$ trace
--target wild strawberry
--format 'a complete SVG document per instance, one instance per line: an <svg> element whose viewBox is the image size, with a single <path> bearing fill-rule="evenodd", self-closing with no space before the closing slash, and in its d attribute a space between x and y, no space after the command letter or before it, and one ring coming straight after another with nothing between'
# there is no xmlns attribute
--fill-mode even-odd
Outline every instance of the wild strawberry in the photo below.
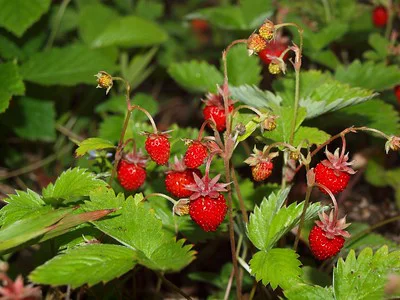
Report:
<svg viewBox="0 0 400 300"><path fill-rule="evenodd" d="M111 75L104 71L100 71L94 76L97 77L97 81L98 85L97 84L96 88L105 88L106 90L106 94L108 94L113 85L113 79Z"/></svg>
<svg viewBox="0 0 400 300"><path fill-rule="evenodd" d="M333 154L326 149L325 154L326 152L327 159L317 164L314 170L315 176L315 181L319 184L323 185L330 190L333 194L337 194L345 189L349 181L351 175L355 173L355 172L352 168L348 167L355 162L348 162L349 159L348 154L344 155L344 151L342 151L339 157L339 147ZM323 193L327 194L326 190L320 187L320 189Z"/></svg>
<svg viewBox="0 0 400 300"><path fill-rule="evenodd" d="M205 231L216 231L218 227L224 219L227 211L227 205L224 196L219 192L227 191L225 187L229 184L217 183L220 177L220 174L210 180L207 173L203 178L201 178L195 174L193 174L195 182L194 184L187 185L186 188L194 192L190 197L189 209L189 213L193 221L194 221Z"/></svg>
<svg viewBox="0 0 400 300"><path fill-rule="evenodd" d="M170 143L166 134L148 134L148 136L145 143L145 148L151 159L157 163L159 165L163 165L167 163L170 155Z"/></svg>
<svg viewBox="0 0 400 300"><path fill-rule="evenodd" d="M213 120L216 124L216 128L219 132L226 130L226 119L224 103L223 98L221 94L215 94L209 93L206 100L203 101L206 105L203 110L204 120ZM234 108L232 99L228 99L228 111L231 113Z"/></svg>
<svg viewBox="0 0 400 300"><path fill-rule="evenodd" d="M350 235L347 231L343 230L351 224L346 224L345 217L338 220L336 214L334 215L332 210L329 217L323 212L320 216L321 221L316 221L316 225L312 229L309 235L309 242L310 248L314 256L319 260L324 260L332 257L336 255L341 249L345 241L344 237L348 238Z"/></svg>
<svg viewBox="0 0 400 300"><path fill-rule="evenodd" d="M178 198L184 198L188 197L194 193L189 190L187 190L185 186L190 184L194 184L195 182L193 177L193 173L197 174L199 177L202 176L200 170L196 169L188 169L185 165L182 160L178 160L175 156L175 162L171 166L171 170L167 172L165 180L165 185L168 192L174 196Z"/></svg>
<svg viewBox="0 0 400 300"><path fill-rule="evenodd" d="M184 161L185 165L189 168L197 168L201 165L202 165L205 159L207 158L208 154L208 150L206 146L200 142L198 141L193 141L188 147L188 148L184 156Z"/></svg>
<svg viewBox="0 0 400 300"><path fill-rule="evenodd" d="M117 171L118 175L118 179L122 187L129 191L137 190L141 186L142 186L145 181L146 177L146 172L144 168L145 164L147 160L146 160L141 152L137 153L130 153L125 155L123 159L119 162Z"/></svg>
<svg viewBox="0 0 400 300"><path fill-rule="evenodd" d="M271 174L273 169L273 165L272 160L274 157L278 156L278 152L271 153L267 152L267 146L264 147L263 151L258 150L255 145L253 152L249 158L247 158L244 162L250 165L251 167L253 179L258 182L266 180Z"/></svg>
<svg viewBox="0 0 400 300"><path fill-rule="evenodd" d="M258 31L260 36L266 40L269 41L273 39L274 35L274 25L271 21L267 20L259 29Z"/></svg>
<svg viewBox="0 0 400 300"><path fill-rule="evenodd" d="M258 55L263 62L268 65L272 62L273 58L281 57L279 56L286 50L287 46L285 42L277 40L274 40L268 43L267 42L266 48L261 51L260 51ZM287 53L283 56L283 60L287 59L288 54Z"/></svg>
<svg viewBox="0 0 400 300"><path fill-rule="evenodd" d="M259 35L259 34L254 33L248 38L247 42L247 46L249 54L250 55L252 55L254 53L258 53L264 49L266 48L266 44L267 44L264 38Z"/></svg>
<svg viewBox="0 0 400 300"><path fill-rule="evenodd" d="M396 85L398 86L395 86L394 90L396 98L397 98L397 102L398 102L400 106L400 85Z"/></svg>
<svg viewBox="0 0 400 300"><path fill-rule="evenodd" d="M373 24L377 27L383 27L387 24L388 18L388 13L387 9L383 6L379 6L375 7L372 13L372 18Z"/></svg>
<svg viewBox="0 0 400 300"><path fill-rule="evenodd" d="M207 31L210 27L209 23L205 20L201 19L194 19L192 20L191 21L191 26L193 31L197 33L201 33Z"/></svg>

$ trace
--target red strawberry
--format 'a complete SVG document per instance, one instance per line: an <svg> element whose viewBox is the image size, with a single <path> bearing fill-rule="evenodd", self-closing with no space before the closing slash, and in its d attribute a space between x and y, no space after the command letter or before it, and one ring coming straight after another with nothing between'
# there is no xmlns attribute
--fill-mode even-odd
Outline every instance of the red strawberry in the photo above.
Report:
<svg viewBox="0 0 400 300"><path fill-rule="evenodd" d="M327 150L325 151L327 159L317 164L314 170L315 176L315 181L319 184L323 185L330 190L333 194L337 194L345 189L349 181L351 175L355 173L355 171L349 167L354 162L348 162L348 154L344 155L343 150L339 157L339 147L334 154L331 153ZM326 190L320 187L320 189L323 193L327 194Z"/></svg>
<svg viewBox="0 0 400 300"><path fill-rule="evenodd" d="M207 158L208 154L208 150L206 146L200 142L198 141L193 141L189 146L186 152L184 157L184 161L185 165L189 168L196 168L203 164L204 160Z"/></svg>
<svg viewBox="0 0 400 300"><path fill-rule="evenodd" d="M329 218L324 212L320 217L321 221L316 221L316 226L313 227L309 235L309 242L310 248L314 256L319 260L324 260L332 257L339 253L344 244L345 240L344 237L350 237L350 235L347 231L343 230L351 224L346 224L345 218L338 220L336 216L333 215L333 211L331 211Z"/></svg>
<svg viewBox="0 0 400 300"><path fill-rule="evenodd" d="M372 18L373 24L377 27L383 27L387 24L388 18L388 13L387 9L383 6L379 6L375 7L372 13Z"/></svg>
<svg viewBox="0 0 400 300"><path fill-rule="evenodd" d="M201 19L195 19L191 20L191 26L194 32L199 33L199 32L201 33L207 31L210 27L209 23L205 20Z"/></svg>
<svg viewBox="0 0 400 300"><path fill-rule="evenodd" d="M186 189L185 185L194 184L195 182L193 177L193 173L199 176L202 176L200 170L196 169L187 169L182 160L178 160L175 156L175 163L171 166L171 170L167 172L165 180L165 185L168 192L174 196L180 198L185 198L190 196L194 193L191 191Z"/></svg>
<svg viewBox="0 0 400 300"><path fill-rule="evenodd" d="M203 115L205 120L213 120L216 124L216 128L219 132L226 130L226 119L224 103L223 98L221 94L213 94L209 93L206 100L203 101L206 105L203 111ZM229 112L232 112L234 108L232 99L228 99L228 108Z"/></svg>
<svg viewBox="0 0 400 300"><path fill-rule="evenodd" d="M148 134L148 136L145 143L145 148L149 155L151 159L157 163L159 165L163 165L167 163L170 155L170 143L166 134Z"/></svg>
<svg viewBox="0 0 400 300"><path fill-rule="evenodd" d="M129 191L137 190L145 182L146 176L146 172L144 168L146 160L141 152L137 153L132 153L128 154L119 162L117 171L118 175L118 179L122 187Z"/></svg>
<svg viewBox="0 0 400 300"><path fill-rule="evenodd" d="M397 102L398 102L400 106L400 85L396 85L398 86L395 86L394 90L396 98L397 98Z"/></svg>
<svg viewBox="0 0 400 300"><path fill-rule="evenodd" d="M272 62L273 58L277 58L286 50L287 46L287 44L281 41L276 40L270 41L272 42L267 43L267 47L261 51L258 54L260 58L264 63L268 65ZM286 53L283 58L284 60L287 58L288 54Z"/></svg>
<svg viewBox="0 0 400 300"><path fill-rule="evenodd" d="M244 162L250 165L251 167L253 179L258 182L265 180L272 174L273 166L272 159L279 155L277 152L269 153L267 145L264 147L263 151L258 150L255 145L253 152L249 158L247 158Z"/></svg>
<svg viewBox="0 0 400 300"><path fill-rule="evenodd" d="M193 175L195 182L194 184L187 185L186 188L194 192L190 197L189 209L189 213L193 221L194 221L205 231L216 231L218 227L224 219L227 211L227 205L224 196L219 192L227 191L225 187L229 184L217 183L220 177L220 174L210 180L207 173L202 179L194 173Z"/></svg>

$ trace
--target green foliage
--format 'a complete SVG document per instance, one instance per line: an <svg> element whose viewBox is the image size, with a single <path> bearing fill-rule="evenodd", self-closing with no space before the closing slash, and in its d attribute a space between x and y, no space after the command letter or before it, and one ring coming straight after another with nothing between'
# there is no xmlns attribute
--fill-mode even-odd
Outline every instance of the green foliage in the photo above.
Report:
<svg viewBox="0 0 400 300"><path fill-rule="evenodd" d="M25 80L44 85L62 85L71 86L80 83L88 83L93 84L94 80L94 75L100 70L106 70L112 73L115 69L114 58L106 55L102 50L90 49L85 46L77 44L61 48L55 48L34 54L30 59L21 66L21 71L22 75Z"/></svg>
<svg viewBox="0 0 400 300"><path fill-rule="evenodd" d="M300 282L301 268L299 267L301 263L298 259L298 255L294 250L290 249L275 248L268 251L260 251L255 254L254 255L250 262L251 270L257 281L261 280L264 285L270 284L273 290L279 286L286 289Z"/></svg>
<svg viewBox="0 0 400 300"><path fill-rule="evenodd" d="M227 68L229 80L229 83L234 86L238 86L246 84L251 85L258 85L262 79L260 75L261 69L258 57L254 56L248 56L247 51L247 47L241 44L240 45L234 46L229 52L227 56Z"/></svg>
<svg viewBox="0 0 400 300"><path fill-rule="evenodd" d="M163 271L177 271L181 269L191 262L194 258L194 253L191 249L190 245L183 246L184 240L175 241L162 227L161 221L155 217L154 212L149 210L140 202L143 197L137 196L134 200L131 196L125 200L122 194L115 196L114 191L103 188L96 191L92 192L90 198L92 200L85 203L85 210L91 210L117 208L121 208L108 218L93 222L97 228L124 245L136 251L138 254L139 263L144 265L152 269Z"/></svg>
<svg viewBox="0 0 400 300"><path fill-rule="evenodd" d="M303 142L302 147L304 148L308 147L307 146L307 141L309 145L317 144L318 145L322 144L330 138L330 135L323 131L318 129L319 128L312 127L300 126L296 132L295 133L293 142L292 146L297 146L301 143Z"/></svg>
<svg viewBox="0 0 400 300"><path fill-rule="evenodd" d="M90 192L100 187L103 187L107 184L101 180L96 178L94 174L89 172L88 173L86 169L75 168L69 169L61 174L54 184L50 183L47 187L43 189L42 193L44 199L57 199L63 201L73 201L80 197L88 196Z"/></svg>
<svg viewBox="0 0 400 300"><path fill-rule="evenodd" d="M335 74L335 78L340 81L351 85L369 89L373 89L379 91L391 88L400 82L400 70L398 66L394 65L388 66L383 63L375 63L371 61L366 62L362 63L358 60L356 60L346 67L344 66L339 66L336 70Z"/></svg>
<svg viewBox="0 0 400 300"><path fill-rule="evenodd" d="M216 92L217 88L217 84L222 84L223 80L223 75L217 70L215 66L209 64L203 61L190 61L192 62L175 63L170 66L168 70L169 75L180 85L185 88L191 91L196 92Z"/></svg>
<svg viewBox="0 0 400 300"><path fill-rule="evenodd" d="M93 150L107 149L114 148L115 148L114 144L109 141L99 138L88 138L80 143L78 148L76 149L75 153L76 157L78 157L83 155Z"/></svg>
<svg viewBox="0 0 400 300"><path fill-rule="evenodd" d="M242 85L238 87L230 87L230 91L233 99L236 99L248 105L253 106L257 108L268 107L266 108L277 109L282 101L282 98L278 95L276 95L271 92L267 90L266 91L260 90L257 86L253 85Z"/></svg>
<svg viewBox="0 0 400 300"><path fill-rule="evenodd" d="M367 59L375 61L381 61L385 60L388 55L388 53L389 41L383 36L377 33L371 33L369 37L368 41L373 50L366 51L363 56Z"/></svg>
<svg viewBox="0 0 400 300"><path fill-rule="evenodd" d="M148 46L160 44L167 40L168 35L160 26L153 22L136 16L129 16L127 17L120 17L110 22L103 32L99 32L99 34L94 40L91 45L94 47L106 47L110 46L131 47ZM129 28L129 30L125 29Z"/></svg>
<svg viewBox="0 0 400 300"><path fill-rule="evenodd" d="M8 108L10 100L13 95L23 95L25 92L25 87L20 74L19 73L17 65L11 62L7 63L0 64L0 113L4 112Z"/></svg>
<svg viewBox="0 0 400 300"><path fill-rule="evenodd" d="M15 100L12 107L6 112L1 122L8 126L12 125L12 130L20 137L32 141L45 141L47 142L54 141L56 137L55 124L56 113L54 105L51 101L47 101L26 97L22 97Z"/></svg>
<svg viewBox="0 0 400 300"><path fill-rule="evenodd" d="M289 289L284 291L285 296L290 300L303 300L301 299L316 300L322 299L329 300L335 300L332 289L331 287L327 288L325 288L318 286L313 286L305 284L298 284L293 287Z"/></svg>
<svg viewBox="0 0 400 300"><path fill-rule="evenodd" d="M135 265L137 261L136 256L134 251L123 246L106 244L90 244L88 245L78 246L65 252L55 257L33 271L29 276L30 280L35 283L41 284L62 285L71 285L72 288L76 288L82 285L87 284L91 286L100 282L105 283L113 279L122 275L132 269Z"/></svg>
<svg viewBox="0 0 400 300"><path fill-rule="evenodd" d="M15 0L11 1L5 0L0 0L0 5L1 9L0 14L0 26L5 28L17 36L21 37L27 29L41 17L49 8L51 1L49 0L32 0L28 1L22 0Z"/></svg>
<svg viewBox="0 0 400 300"><path fill-rule="evenodd" d="M341 300L342 299L350 300L361 299L383 299L384 293L384 287L387 281L387 275L390 273L399 273L400 263L400 251L396 251L389 253L387 246L384 246L374 253L371 248L366 248L356 257L354 251L351 251L345 260L339 259L337 266L334 271L334 291L335 299Z"/></svg>
<svg viewBox="0 0 400 300"><path fill-rule="evenodd" d="M258 249L268 251L275 245L280 238L298 224L303 210L304 202L300 203L301 204L293 203L288 206L282 206L291 188L287 188L277 193L271 193L267 200L265 197L260 206L255 208L253 213L250 216L250 220L247 227L247 235L251 241ZM316 204L311 204L307 209L305 220L309 220L315 218L319 212L323 209L317 202Z"/></svg>

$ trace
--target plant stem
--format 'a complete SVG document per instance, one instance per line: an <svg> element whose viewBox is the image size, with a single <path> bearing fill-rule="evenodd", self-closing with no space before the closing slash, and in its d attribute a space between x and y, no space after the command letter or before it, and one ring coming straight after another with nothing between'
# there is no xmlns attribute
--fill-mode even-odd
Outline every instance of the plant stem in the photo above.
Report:
<svg viewBox="0 0 400 300"><path fill-rule="evenodd" d="M373 225L357 234L351 237L347 242L347 243L346 247L350 247L353 244L359 239L365 235L376 229L385 225L392 222L399 221L400 219L400 215L397 215L397 216L381 221Z"/></svg>
<svg viewBox="0 0 400 300"><path fill-rule="evenodd" d="M298 113L299 99L300 79L300 70L295 69L295 98L294 109L293 113L292 124L290 134L289 144L293 144L295 130L296 128L297 115Z"/></svg>
<svg viewBox="0 0 400 300"><path fill-rule="evenodd" d="M61 21L66 9L69 4L71 0L63 0L60 6L55 19L54 24L51 29L50 35L48 40L44 49L48 49L51 48L54 42L55 38L60 26Z"/></svg>
<svg viewBox="0 0 400 300"><path fill-rule="evenodd" d="M385 37L386 39L390 39L390 36L392 29L394 14L394 8L392 0L388 0L388 5L387 9L388 15L388 19L385 31Z"/></svg>
<svg viewBox="0 0 400 300"><path fill-rule="evenodd" d="M160 197L165 199L169 201L173 204L176 205L177 203L177 201L172 198L171 197L161 193L153 193L146 195L143 199L142 201L145 201L152 197Z"/></svg>
<svg viewBox="0 0 400 300"><path fill-rule="evenodd" d="M164 275L158 272L156 272L157 276L161 279L163 283L171 289L179 294L185 298L185 299L192 300L192 298L188 295L185 293L178 287L173 283L164 277Z"/></svg>
<svg viewBox="0 0 400 300"><path fill-rule="evenodd" d="M232 166L231 171L232 177L236 193L237 197L238 197L240 209L243 217L243 221L247 224L249 220L248 219L247 211L245 207L244 201L241 193L240 188L236 175L234 168Z"/></svg>

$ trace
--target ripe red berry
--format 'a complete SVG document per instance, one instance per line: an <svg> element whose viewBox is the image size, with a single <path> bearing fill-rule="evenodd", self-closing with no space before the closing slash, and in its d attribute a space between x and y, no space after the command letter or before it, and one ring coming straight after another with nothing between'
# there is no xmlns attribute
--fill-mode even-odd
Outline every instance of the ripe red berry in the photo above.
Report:
<svg viewBox="0 0 400 300"><path fill-rule="evenodd" d="M267 65L271 63L274 57L280 57L281 54L286 50L287 46L287 44L283 42L274 40L268 43L267 42L267 47L258 53L258 55L263 62ZM287 58L288 54L286 53L283 58L284 60Z"/></svg>
<svg viewBox="0 0 400 300"><path fill-rule="evenodd" d="M320 184L324 185L326 187L334 194L341 192L346 188L350 178L350 176L347 172L335 171L335 170L325 166L321 163L318 163L314 170L315 174L315 181ZM326 194L328 193L322 188L319 189Z"/></svg>
<svg viewBox="0 0 400 300"><path fill-rule="evenodd" d="M387 9L383 6L379 6L375 7L372 13L372 18L373 24L377 27L383 27L387 24L388 18L388 13Z"/></svg>
<svg viewBox="0 0 400 300"><path fill-rule="evenodd" d="M332 257L339 253L342 248L344 244L345 240L342 236L336 235L331 239L326 236L326 232L319 226L314 226L311 231L309 235L309 242L310 248L314 256L319 260L324 260Z"/></svg>
<svg viewBox="0 0 400 300"><path fill-rule="evenodd" d="M136 163L131 163L124 159L119 162L117 173L118 173L118 179L120 183L123 188L129 191L137 190L141 186L142 186L145 181L146 177L146 172L143 167Z"/></svg>
<svg viewBox="0 0 400 300"><path fill-rule="evenodd" d="M394 90L396 98L397 98L397 102L398 102L400 106L400 85L396 85L398 86L395 86Z"/></svg>
<svg viewBox="0 0 400 300"><path fill-rule="evenodd" d="M201 165L202 165L204 161L208 155L208 151L207 147L200 142L198 141L194 141L194 142L190 144L186 152L184 157L184 161L185 165L189 168L197 168Z"/></svg>
<svg viewBox="0 0 400 300"><path fill-rule="evenodd" d="M164 134L149 134L146 140L145 144L145 148L151 159L157 163L159 165L163 165L167 163L170 155L170 143L166 135Z"/></svg>
<svg viewBox="0 0 400 300"><path fill-rule="evenodd" d="M206 100L202 101L206 103L206 105L203 110L203 115L205 120L214 120L216 125L216 129L220 132L226 130L226 119L225 108L223 98L221 94L213 94L209 93ZM232 112L234 108L232 99L228 99L228 112Z"/></svg>
<svg viewBox="0 0 400 300"><path fill-rule="evenodd" d="M223 195L219 194L218 198L212 198L208 196L200 197L196 199L191 201L189 205L189 213L193 221L195 221L203 230L207 232L212 231L216 231L218 227L223 221L225 217L227 211L227 207L225 199Z"/></svg>
<svg viewBox="0 0 400 300"><path fill-rule="evenodd" d="M266 161L258 163L256 165L251 167L253 179L258 182L264 181L265 180L271 175L273 168L273 163L270 161Z"/></svg>
<svg viewBox="0 0 400 300"><path fill-rule="evenodd" d="M191 26L193 31L197 33L200 32L200 33L203 32L207 31L210 27L208 22L206 20L200 19L194 19L192 20L191 21Z"/></svg>

